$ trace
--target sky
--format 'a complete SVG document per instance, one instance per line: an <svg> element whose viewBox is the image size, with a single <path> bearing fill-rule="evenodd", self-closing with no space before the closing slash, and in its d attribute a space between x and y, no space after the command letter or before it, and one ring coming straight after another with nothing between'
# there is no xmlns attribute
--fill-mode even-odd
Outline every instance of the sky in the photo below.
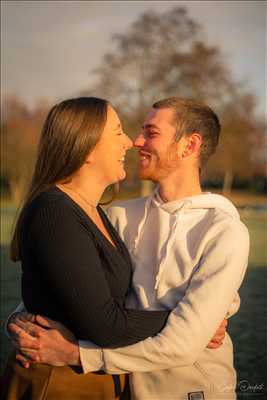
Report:
<svg viewBox="0 0 267 400"><path fill-rule="evenodd" d="M208 44L218 46L221 50L226 64L232 72L235 79L246 82L246 87L254 93L258 100L258 112L267 114L267 1L221 1L117 1L1 1L1 96L14 93L32 109L37 101L44 98L51 103L75 95L91 86L94 82L96 76L93 71L101 64L102 56L112 48L112 34L125 32L129 27L144 11L151 10L162 12L177 5L186 7L191 17L202 26Z"/></svg>

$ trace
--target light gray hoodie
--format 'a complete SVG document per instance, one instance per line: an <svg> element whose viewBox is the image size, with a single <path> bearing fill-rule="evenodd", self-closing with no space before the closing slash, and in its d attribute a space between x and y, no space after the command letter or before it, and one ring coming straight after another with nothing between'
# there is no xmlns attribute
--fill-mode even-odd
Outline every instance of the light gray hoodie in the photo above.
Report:
<svg viewBox="0 0 267 400"><path fill-rule="evenodd" d="M249 245L248 231L240 220L238 212L231 202L223 196L207 193L163 204L156 190L151 196L120 203L111 207L108 213L110 218L129 250L134 264L133 279L133 289L128 299L127 307L153 310L172 309L165 328L156 336L133 345L116 349L93 349L89 342L80 341L80 353L84 372L92 371L98 368L114 374L131 372L131 390L133 399L169 400L174 399L196 400L209 399L235 399L236 374L233 365L233 351L231 339L227 334L222 346L215 350L206 347L223 319L234 314L239 308L238 290L242 281L247 265Z"/></svg>

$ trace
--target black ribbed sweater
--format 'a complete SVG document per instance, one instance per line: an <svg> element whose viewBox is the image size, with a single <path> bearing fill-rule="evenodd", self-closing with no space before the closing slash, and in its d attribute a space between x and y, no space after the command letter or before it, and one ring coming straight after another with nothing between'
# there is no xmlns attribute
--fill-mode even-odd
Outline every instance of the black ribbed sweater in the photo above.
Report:
<svg viewBox="0 0 267 400"><path fill-rule="evenodd" d="M90 340L102 347L117 347L131 344L157 334L163 327L170 312L164 311L129 310L125 309L125 299L131 283L132 266L129 254L124 244L100 207L98 210L105 226L114 241L116 248L110 243L79 205L58 188L55 187L41 194L28 205L23 216L20 235L20 247L22 263L22 297L27 310L35 314L40 314L59 321L66 325L75 335L79 339Z"/></svg>

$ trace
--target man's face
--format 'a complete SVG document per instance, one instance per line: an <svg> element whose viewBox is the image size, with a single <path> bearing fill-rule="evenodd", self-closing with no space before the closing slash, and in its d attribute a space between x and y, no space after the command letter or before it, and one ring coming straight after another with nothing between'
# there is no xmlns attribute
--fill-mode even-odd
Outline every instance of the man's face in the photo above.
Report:
<svg viewBox="0 0 267 400"><path fill-rule="evenodd" d="M140 157L139 166L139 175L141 179L148 179L157 182L159 182L171 174L170 173L177 169L177 165L178 161L177 156L177 144L175 141L176 129L172 122L173 118L173 110L169 108L157 109L152 108L145 120L141 131L138 135L134 142L134 146L138 148Z"/></svg>

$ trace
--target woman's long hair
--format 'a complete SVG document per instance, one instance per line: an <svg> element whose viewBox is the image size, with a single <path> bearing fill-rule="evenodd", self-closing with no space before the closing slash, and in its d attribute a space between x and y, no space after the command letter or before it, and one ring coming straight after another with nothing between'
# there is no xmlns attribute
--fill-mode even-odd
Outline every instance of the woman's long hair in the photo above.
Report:
<svg viewBox="0 0 267 400"><path fill-rule="evenodd" d="M10 256L12 261L18 261L20 257L19 244L22 219L26 206L37 196L42 192L47 190L57 183L68 178L82 166L88 155L94 148L98 141L103 131L107 118L108 103L106 100L92 97L81 97L63 101L52 108L47 117L42 130L39 142L36 162L32 178L25 199L24 203L18 217L11 243Z"/></svg>

